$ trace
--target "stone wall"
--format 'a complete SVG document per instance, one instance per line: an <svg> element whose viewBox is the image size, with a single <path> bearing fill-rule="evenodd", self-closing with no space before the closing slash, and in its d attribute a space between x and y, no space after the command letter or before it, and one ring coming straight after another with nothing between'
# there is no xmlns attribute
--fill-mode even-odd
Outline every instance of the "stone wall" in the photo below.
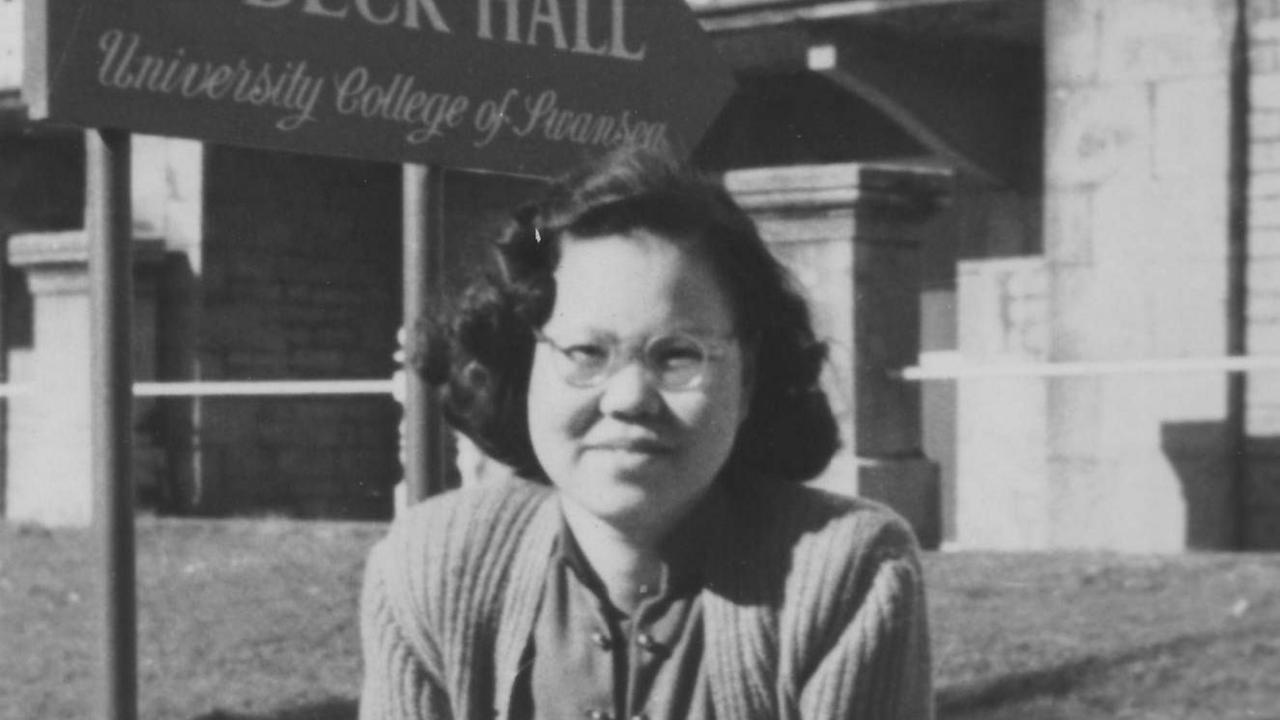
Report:
<svg viewBox="0 0 1280 720"><path fill-rule="evenodd" d="M87 525L91 519L93 494L90 413L90 330L92 321L89 292L89 242L83 230L18 234L8 238L7 261L21 273L31 296L31 335L35 341L28 346L10 348L11 382L22 390L7 402L4 469L7 479L5 517L51 525ZM157 272L164 245L157 239L135 240L133 249L134 263L133 335L132 362L135 378L145 381L155 378ZM148 492L157 484L156 452L145 432L134 431L132 457L134 486ZM135 405L145 408L153 401L141 399Z"/></svg>
<svg viewBox="0 0 1280 720"><path fill-rule="evenodd" d="M952 195L938 214L921 229L921 363L943 362L969 352L961 346L962 325L975 321L963 307L965 262L976 267L991 258L1000 266L1005 258L1039 256L1042 244L1041 223L1041 196L1038 190L1001 188L958 174ZM958 398L964 383L948 380L932 380L921 383L922 420L926 455L939 464L941 483L942 535L944 542L958 542L960 436L964 429L959 419L962 409Z"/></svg>
<svg viewBox="0 0 1280 720"><path fill-rule="evenodd" d="M912 364L920 353L921 225L933 216L950 186L949 173L926 169L840 163L834 164L730 171L725 185L756 222L761 233L810 301L816 334L829 344L829 364L822 381L840 426L842 448L814 483L828 490L870 497L892 506L911 522L924 547L937 547L941 539L938 468L923 453L920 386L891 376L890 371Z"/></svg>
<svg viewBox="0 0 1280 720"><path fill-rule="evenodd" d="M82 135L77 132L38 135L0 131L0 241L5 244L4 265L0 279L3 349L0 353L0 381L18 384L28 383L33 374L35 307L25 272L8 263L7 249L13 234L62 231L80 227L83 222L85 156ZM29 437L35 432L31 416L15 425L11 422L14 400L0 401L0 472L0 518L11 513L10 494L28 492L14 485L11 464L11 450L18 438ZM58 451L57 442L41 443L44 452ZM0 13L13 13L14 5L0 3ZM84 513L78 508L70 512L71 516ZM0 27L5 23L0 14Z"/></svg>
<svg viewBox="0 0 1280 720"><path fill-rule="evenodd" d="M1048 548L1052 491L1047 470L1047 387L1042 377L969 377L958 382L956 518L955 544L960 547L1031 550ZM967 365L1036 364L1046 361L1048 346L1048 278L1043 257L963 261L958 270L958 298L960 312L959 355Z"/></svg>
<svg viewBox="0 0 1280 720"><path fill-rule="evenodd" d="M23 43L22 30L24 24L23 13L23 0L0 0L0 89L16 87L21 84Z"/></svg>

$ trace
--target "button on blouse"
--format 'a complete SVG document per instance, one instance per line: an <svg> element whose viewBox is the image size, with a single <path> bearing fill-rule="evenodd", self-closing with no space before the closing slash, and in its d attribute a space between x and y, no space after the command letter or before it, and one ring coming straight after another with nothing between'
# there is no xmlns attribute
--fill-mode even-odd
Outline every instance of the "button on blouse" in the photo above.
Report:
<svg viewBox="0 0 1280 720"><path fill-rule="evenodd" d="M702 607L698 596L703 584L700 552L721 509L713 491L673 533L663 547L664 570L660 584L641 590L642 601L630 615L614 607L596 573L591 568L566 523L562 524L548 578L544 585L525 672L517 689L517 698L523 695L529 707L513 706L513 718L539 720L582 718L589 720L658 720L662 718L714 719L703 663Z"/></svg>

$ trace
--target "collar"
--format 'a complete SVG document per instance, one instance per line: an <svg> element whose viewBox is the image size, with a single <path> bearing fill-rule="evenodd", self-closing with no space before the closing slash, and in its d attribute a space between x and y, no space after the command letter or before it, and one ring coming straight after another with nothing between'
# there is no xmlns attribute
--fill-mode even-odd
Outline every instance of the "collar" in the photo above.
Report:
<svg viewBox="0 0 1280 720"><path fill-rule="evenodd" d="M691 594L701 589L705 583L708 549L726 520L727 509L723 490L717 481L660 544L658 549L662 566L662 577L658 595ZM602 582L588 561L566 520L561 514L559 530L552 549L552 562L565 565L588 587L607 598Z"/></svg>

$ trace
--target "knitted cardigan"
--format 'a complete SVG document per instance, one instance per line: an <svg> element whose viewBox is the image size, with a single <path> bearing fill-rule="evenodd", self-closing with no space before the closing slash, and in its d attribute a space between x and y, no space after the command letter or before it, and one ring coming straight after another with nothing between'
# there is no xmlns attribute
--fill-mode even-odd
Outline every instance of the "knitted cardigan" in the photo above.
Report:
<svg viewBox="0 0 1280 720"><path fill-rule="evenodd" d="M727 495L732 520L709 541L706 587L701 592L705 638L704 661L717 717L729 719L932 718L933 706L926 612L915 540L905 523L880 505L784 483L735 484ZM360 606L364 673L360 720L507 719L520 663L529 642L560 521L554 490L521 479L495 479L424 502L404 512L370 553Z"/></svg>

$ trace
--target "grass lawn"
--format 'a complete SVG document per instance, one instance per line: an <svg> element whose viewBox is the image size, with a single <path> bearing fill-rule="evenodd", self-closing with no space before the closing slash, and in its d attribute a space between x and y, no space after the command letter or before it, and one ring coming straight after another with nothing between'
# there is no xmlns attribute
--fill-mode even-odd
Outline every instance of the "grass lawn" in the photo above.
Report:
<svg viewBox="0 0 1280 720"><path fill-rule="evenodd" d="M1197 555L1156 557L1091 554L955 554L933 554L926 558L937 675L943 717L957 720L1034 718L1280 718L1280 555ZM197 521L142 519L138 523L140 709L142 720L350 720L361 672L355 614L363 555L384 529L376 524L259 520ZM98 592L93 585L96 550L88 534L0 524L0 719L93 718Z"/></svg>

